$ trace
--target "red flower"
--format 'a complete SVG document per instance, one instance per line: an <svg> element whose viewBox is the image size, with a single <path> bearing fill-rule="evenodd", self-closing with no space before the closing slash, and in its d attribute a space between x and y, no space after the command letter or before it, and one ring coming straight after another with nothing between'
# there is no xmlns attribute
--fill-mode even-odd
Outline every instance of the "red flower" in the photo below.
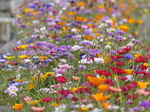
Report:
<svg viewBox="0 0 150 112"><path fill-rule="evenodd" d="M117 60L121 58L123 58L123 56L113 55L115 56L110 56L112 59Z"/></svg>
<svg viewBox="0 0 150 112"><path fill-rule="evenodd" d="M78 98L74 97L73 96L72 101L78 101Z"/></svg>
<svg viewBox="0 0 150 112"><path fill-rule="evenodd" d="M58 91L58 93L66 95L71 94L72 94L74 93L68 90L60 90L62 91Z"/></svg>
<svg viewBox="0 0 150 112"><path fill-rule="evenodd" d="M125 51L117 51L118 54L125 54L127 52Z"/></svg>
<svg viewBox="0 0 150 112"><path fill-rule="evenodd" d="M56 80L61 83L63 83L67 82L67 78L66 78L62 76L58 76L60 77L56 77Z"/></svg>
<svg viewBox="0 0 150 112"><path fill-rule="evenodd" d="M49 102L53 99L51 98L43 98L42 101L45 102Z"/></svg>
<svg viewBox="0 0 150 112"><path fill-rule="evenodd" d="M125 71L119 68L111 66L110 68L116 73L121 74L127 73Z"/></svg>
<svg viewBox="0 0 150 112"><path fill-rule="evenodd" d="M147 58L150 59L150 55L147 55Z"/></svg>
<svg viewBox="0 0 150 112"><path fill-rule="evenodd" d="M134 99L138 98L138 95L137 94L132 94L134 95L129 95L126 97L130 99Z"/></svg>
<svg viewBox="0 0 150 112"><path fill-rule="evenodd" d="M121 80L127 80L128 78L127 77L123 77L119 76L118 78Z"/></svg>
<svg viewBox="0 0 150 112"><path fill-rule="evenodd" d="M97 74L101 74L107 76L111 76L112 75L111 72L107 72L106 70L97 70L96 72Z"/></svg>
<svg viewBox="0 0 150 112"><path fill-rule="evenodd" d="M146 70L148 67L144 65L140 65L142 66L140 67L142 70Z"/></svg>
<svg viewBox="0 0 150 112"><path fill-rule="evenodd" d="M139 85L137 83L132 81L131 83L132 87L137 87Z"/></svg>
<svg viewBox="0 0 150 112"><path fill-rule="evenodd" d="M131 50L131 48L130 47L126 47L123 49L127 52Z"/></svg>
<svg viewBox="0 0 150 112"><path fill-rule="evenodd" d="M111 86L112 86L116 83L111 80L111 79L107 79L106 78L105 83Z"/></svg>
<svg viewBox="0 0 150 112"><path fill-rule="evenodd" d="M124 62L119 61L118 60L117 65L121 66L125 64Z"/></svg>

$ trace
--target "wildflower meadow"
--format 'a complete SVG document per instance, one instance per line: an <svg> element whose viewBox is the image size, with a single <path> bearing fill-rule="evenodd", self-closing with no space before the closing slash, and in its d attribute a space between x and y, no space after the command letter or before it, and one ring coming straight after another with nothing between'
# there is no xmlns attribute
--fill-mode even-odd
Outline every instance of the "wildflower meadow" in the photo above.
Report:
<svg viewBox="0 0 150 112"><path fill-rule="evenodd" d="M11 107L11 112L150 112L150 84L149 86L150 73L149 69L150 65L149 42L140 35L143 31L142 25L146 23L142 19L150 13L150 4L149 0L28 0L25 4L17 8L15 14L15 27L18 41L15 47L8 52L1 54L0 59L0 106L4 106Z"/></svg>

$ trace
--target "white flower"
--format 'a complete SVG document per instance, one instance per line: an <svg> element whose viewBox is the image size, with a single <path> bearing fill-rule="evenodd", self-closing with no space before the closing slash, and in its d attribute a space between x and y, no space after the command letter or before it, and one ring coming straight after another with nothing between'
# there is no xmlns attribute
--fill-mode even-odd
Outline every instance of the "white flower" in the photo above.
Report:
<svg viewBox="0 0 150 112"><path fill-rule="evenodd" d="M94 62L99 63L104 63L104 59L101 57L99 58L94 58Z"/></svg>
<svg viewBox="0 0 150 112"><path fill-rule="evenodd" d="M105 48L107 49L111 49L111 46L110 45L106 45Z"/></svg>
<svg viewBox="0 0 150 112"><path fill-rule="evenodd" d="M74 27L71 31L71 32L76 33L77 31L76 27L75 29Z"/></svg>
<svg viewBox="0 0 150 112"><path fill-rule="evenodd" d="M82 48L84 46L74 45L71 49L71 51L76 51Z"/></svg>

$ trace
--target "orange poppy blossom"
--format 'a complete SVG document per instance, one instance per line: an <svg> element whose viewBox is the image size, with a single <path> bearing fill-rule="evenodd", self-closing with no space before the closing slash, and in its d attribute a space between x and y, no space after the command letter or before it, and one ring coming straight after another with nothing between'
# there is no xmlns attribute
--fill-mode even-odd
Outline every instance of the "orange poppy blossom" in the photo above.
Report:
<svg viewBox="0 0 150 112"><path fill-rule="evenodd" d="M144 82L138 81L138 83L137 81L138 85L141 89L145 89L148 85L149 83L148 82Z"/></svg>
<svg viewBox="0 0 150 112"><path fill-rule="evenodd" d="M24 108L25 107L21 104L14 104L16 105L13 106L11 107L17 110L20 110Z"/></svg>
<svg viewBox="0 0 150 112"><path fill-rule="evenodd" d="M105 82L106 78L103 78L99 77L101 78L91 77L89 75L88 79L90 83L91 82L94 86L98 86Z"/></svg>
<svg viewBox="0 0 150 112"><path fill-rule="evenodd" d="M104 96L103 93L97 93L92 96L93 98L101 103L105 102L105 101L111 97L111 95L108 95Z"/></svg>
<svg viewBox="0 0 150 112"><path fill-rule="evenodd" d="M103 85L99 85L98 88L100 90L103 92L106 92L109 88L109 86L105 84L101 84Z"/></svg>

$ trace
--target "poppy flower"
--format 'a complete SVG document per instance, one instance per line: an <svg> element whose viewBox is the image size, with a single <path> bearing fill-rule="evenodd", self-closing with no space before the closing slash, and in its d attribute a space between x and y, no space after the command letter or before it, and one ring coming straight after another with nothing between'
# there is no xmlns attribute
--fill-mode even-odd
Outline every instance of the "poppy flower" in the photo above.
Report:
<svg viewBox="0 0 150 112"><path fill-rule="evenodd" d="M106 92L108 90L109 86L105 84L101 84L103 85L98 86L98 89L102 91L102 92Z"/></svg>
<svg viewBox="0 0 150 112"><path fill-rule="evenodd" d="M110 95L104 96L103 93L97 93L92 96L95 100L96 100L102 103L104 102L112 96Z"/></svg>
<svg viewBox="0 0 150 112"><path fill-rule="evenodd" d="M104 78L100 78L92 77L88 77L89 82L91 82L94 86L98 86L105 82L106 79Z"/></svg>
<svg viewBox="0 0 150 112"><path fill-rule="evenodd" d="M19 110L23 109L25 107L21 104L14 104L16 105L12 106L14 109Z"/></svg>
<svg viewBox="0 0 150 112"><path fill-rule="evenodd" d="M148 85L149 83L148 82L144 82L138 81L138 83L137 81L138 85L141 89L145 89Z"/></svg>
<svg viewBox="0 0 150 112"><path fill-rule="evenodd" d="M68 79L62 76L58 76L60 77L56 77L56 80L61 83L64 83L68 81Z"/></svg>
<svg viewBox="0 0 150 112"><path fill-rule="evenodd" d="M45 102L49 102L53 99L51 98L43 98L42 101Z"/></svg>

